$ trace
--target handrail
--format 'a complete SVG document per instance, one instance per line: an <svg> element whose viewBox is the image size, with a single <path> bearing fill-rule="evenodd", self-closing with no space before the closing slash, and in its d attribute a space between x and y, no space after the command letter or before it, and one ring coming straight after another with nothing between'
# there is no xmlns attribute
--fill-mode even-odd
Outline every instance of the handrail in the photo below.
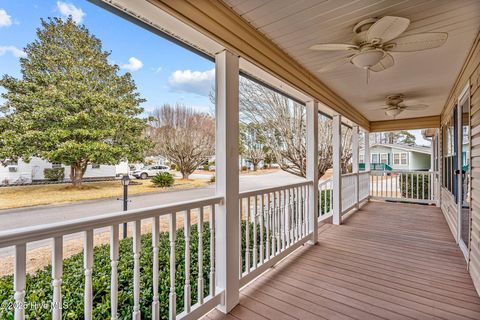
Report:
<svg viewBox="0 0 480 320"><path fill-rule="evenodd" d="M239 198L251 196L258 194L265 193L270 193L282 190L287 189L304 186L313 184L313 181L309 180L305 181L303 181L298 183L283 185L282 186L270 187L259 189L255 189L243 191L239 193Z"/></svg>
<svg viewBox="0 0 480 320"><path fill-rule="evenodd" d="M66 235L110 226L121 223L141 220L157 216L167 215L173 212L178 212L186 210L193 207L198 207L221 203L224 197L218 196L213 196L195 200L175 203L166 205L162 205L105 214L99 216L83 218L62 222L12 229L0 232L0 248Z"/></svg>

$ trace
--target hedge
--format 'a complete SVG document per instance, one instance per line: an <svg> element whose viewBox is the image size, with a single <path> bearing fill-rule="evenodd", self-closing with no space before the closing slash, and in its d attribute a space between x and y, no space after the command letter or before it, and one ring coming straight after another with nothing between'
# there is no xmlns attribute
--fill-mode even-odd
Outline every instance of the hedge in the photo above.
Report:
<svg viewBox="0 0 480 320"><path fill-rule="evenodd" d="M399 173L400 177L399 178L401 182L400 186L401 192L403 198L428 199L429 195L429 179L430 179L428 175L422 175L403 173ZM417 188L417 178L418 180L418 191ZM423 179L418 177L423 176ZM413 188L411 187L413 182Z"/></svg>
<svg viewBox="0 0 480 320"><path fill-rule="evenodd" d="M62 285L63 313L63 319L84 319L84 283L83 252L64 259ZM50 304L52 300L51 266L47 266L33 274L28 274L26 279L25 314L28 319L51 319ZM110 268L109 245L101 245L94 247L93 285L93 319L110 319ZM120 239L120 256L118 266L118 319L131 319L133 308L133 269L132 238ZM151 239L151 234L145 234L141 236L140 274L140 307L142 319L151 319L151 304L153 299L152 280L153 257ZM161 319L168 319L169 297L169 268L169 238L167 232L162 232L160 236L159 249L159 299ZM184 252L185 246L183 229L178 229L176 244L176 277L177 313L183 312L184 304L183 292L185 279ZM13 305L13 275L0 277L0 300L2 304L0 311L0 319L13 319L13 310L7 307ZM198 248L198 234L196 225L192 225L190 244L191 260L190 271L191 275L190 280L192 305L197 302ZM203 240L203 260L204 296L208 296L209 288L210 256L210 232L209 225L207 221L204 225ZM242 259L246 253L245 232L246 222L242 221ZM250 223L250 247L253 248L253 224ZM257 225L257 244L260 245L260 229ZM30 308L34 303L39 304L48 308ZM254 252L250 250L250 257Z"/></svg>
<svg viewBox="0 0 480 320"><path fill-rule="evenodd" d="M47 180L54 181L63 181L65 177L65 168L61 167L63 168L45 168L44 171L44 175Z"/></svg>

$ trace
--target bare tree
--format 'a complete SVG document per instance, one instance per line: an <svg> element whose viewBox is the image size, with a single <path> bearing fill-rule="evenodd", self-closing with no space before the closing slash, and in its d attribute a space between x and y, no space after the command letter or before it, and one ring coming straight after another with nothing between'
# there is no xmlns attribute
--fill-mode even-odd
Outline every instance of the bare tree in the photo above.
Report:
<svg viewBox="0 0 480 320"><path fill-rule="evenodd" d="M164 105L154 110L151 116L150 126L146 133L155 143L155 153L163 155L170 161L177 165L182 175L183 179L188 179L195 169L210 156L214 153L215 137L215 120L210 115L196 111L183 105L178 105L172 106L168 104Z"/></svg>
<svg viewBox="0 0 480 320"><path fill-rule="evenodd" d="M242 146L242 153L252 164L254 168L254 171L256 171L260 162L264 160L266 155L265 150L265 138L262 133L262 129L257 127L255 124L249 123L251 124L240 124L240 142Z"/></svg>
<svg viewBox="0 0 480 320"><path fill-rule="evenodd" d="M241 121L246 124L253 124L260 129L265 137L265 144L272 152L282 170L304 177L306 176L306 111L304 106L266 87L245 78L240 79L240 101ZM320 177L332 166L332 121L319 114L319 130L318 139L319 143L318 162L318 173ZM351 156L351 130L345 127L342 130L343 153L342 158L342 167L345 171Z"/></svg>

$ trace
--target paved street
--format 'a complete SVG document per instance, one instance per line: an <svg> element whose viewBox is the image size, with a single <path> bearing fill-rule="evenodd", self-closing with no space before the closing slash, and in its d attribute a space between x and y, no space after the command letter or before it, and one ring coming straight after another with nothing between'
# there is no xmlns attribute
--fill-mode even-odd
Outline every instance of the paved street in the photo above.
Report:
<svg viewBox="0 0 480 320"><path fill-rule="evenodd" d="M119 211L122 209L122 201L114 199L84 201L66 204L40 206L24 208L4 210L0 210L0 231L8 229L24 227L41 224L45 224L75 219L99 215ZM133 209L197 199L214 195L214 185L203 188L157 193L153 193L135 196L130 196L129 208ZM279 186L301 181L302 179L293 175L280 171L278 172L261 175L246 175L240 177L240 187L241 191L275 186Z"/></svg>

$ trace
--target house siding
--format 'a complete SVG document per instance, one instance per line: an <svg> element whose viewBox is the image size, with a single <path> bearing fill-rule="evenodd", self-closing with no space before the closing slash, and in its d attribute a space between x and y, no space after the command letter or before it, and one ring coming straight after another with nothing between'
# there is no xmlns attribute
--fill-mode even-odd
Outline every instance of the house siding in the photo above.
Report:
<svg viewBox="0 0 480 320"><path fill-rule="evenodd" d="M465 87L470 83L470 113L471 151L470 155L471 171L471 191L470 189L471 201L470 240L468 245L469 249L468 268L474 284L478 293L480 294L480 32L476 38L468 57L450 93L442 113L442 124L446 121L457 100ZM449 201L442 189L442 209L448 221L449 221L451 214L448 203L444 204L444 201ZM452 231L456 237L456 229ZM455 218L457 212L455 208Z"/></svg>

